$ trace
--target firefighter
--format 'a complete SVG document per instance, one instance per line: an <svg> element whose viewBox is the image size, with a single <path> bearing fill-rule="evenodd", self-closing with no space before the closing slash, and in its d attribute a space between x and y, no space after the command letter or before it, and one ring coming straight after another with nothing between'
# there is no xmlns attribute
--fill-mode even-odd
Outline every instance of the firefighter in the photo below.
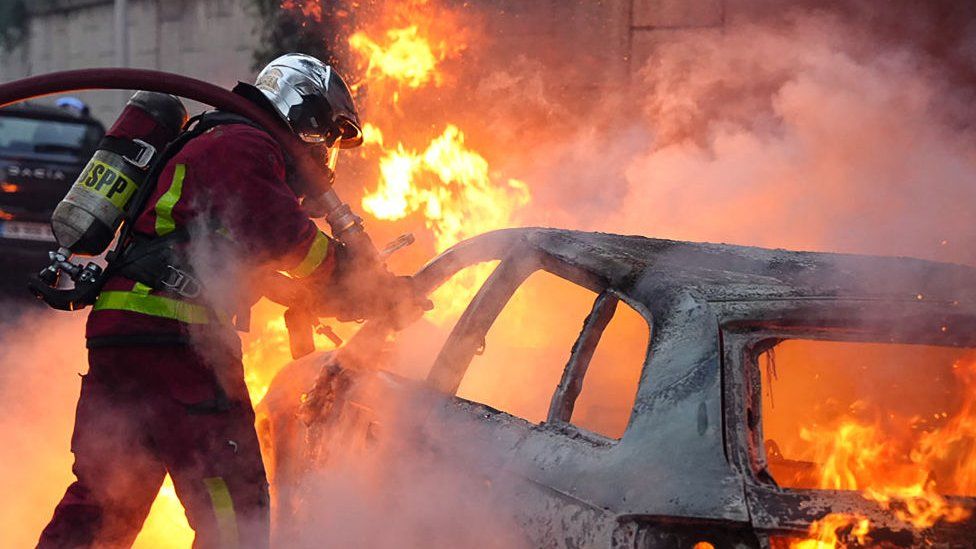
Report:
<svg viewBox="0 0 976 549"><path fill-rule="evenodd" d="M372 308L388 306L396 296L382 287L369 295L384 296L365 304L359 291L351 301L335 294L363 274L354 272L341 245L316 227L301 206L302 183L293 179L280 146L259 127L237 116L218 112L197 121L197 133L164 158L153 195L134 224L135 244L122 254L121 265L104 285L87 322L88 372L83 378L71 443L76 481L70 485L40 538L39 547L128 547L133 543L168 472L196 536L194 547L267 547L269 543L269 492L242 368L240 341L230 324L245 317L252 300L241 297L262 269L280 270L311 287L333 291L328 301L340 304L346 315L366 317ZM318 156L329 158L329 147L358 145L362 140L360 123L348 88L333 68L310 56L288 53L261 71L256 86L239 85L235 90L272 111ZM398 286L391 274L388 287Z"/></svg>

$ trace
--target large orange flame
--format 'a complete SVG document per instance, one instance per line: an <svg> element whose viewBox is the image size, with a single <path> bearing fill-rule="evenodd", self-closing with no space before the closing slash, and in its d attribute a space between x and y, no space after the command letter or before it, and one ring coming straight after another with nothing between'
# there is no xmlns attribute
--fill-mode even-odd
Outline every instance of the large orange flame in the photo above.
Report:
<svg viewBox="0 0 976 549"><path fill-rule="evenodd" d="M370 79L389 78L412 88L418 88L432 81L436 84L441 84L440 74L435 70L437 65L446 55L446 45L442 44L435 49L428 40L418 34L418 26L411 26L404 28L386 30L386 41L382 45L373 40L363 30L350 36L349 43L357 52L364 53L367 59L366 77Z"/></svg>
<svg viewBox="0 0 976 549"><path fill-rule="evenodd" d="M808 539L791 543L791 549L830 549L844 546L849 541L864 545L870 528L869 520L860 516L837 513L827 515L822 519L813 523L810 528Z"/></svg>
<svg viewBox="0 0 976 549"><path fill-rule="evenodd" d="M363 198L362 205L364 210L379 219L396 220L416 212L422 214L426 226L432 233L438 252L464 239L490 230L511 226L515 220L517 210L531 201L529 189L523 182L512 178L500 183L493 180L488 163L483 156L465 146L463 131L453 125L448 125L442 134L432 140L423 152L408 151L401 142L391 149L384 148L382 131L370 125L366 134L371 145L381 150L380 167L381 179L377 188ZM433 295L436 307L430 318L436 321L454 317L470 295L484 280L490 270L487 266L453 279Z"/></svg>
<svg viewBox="0 0 976 549"><path fill-rule="evenodd" d="M972 495L976 487L973 483L976 460L973 442L976 438L976 357L970 357L953 363L953 371L964 392L962 407L943 426L930 430L911 440L892 440L879 426L849 417L841 418L833 428L822 429L803 428L800 437L814 449L814 462L821 464L818 487L824 489L861 491L864 497L891 511L898 520L918 531L930 528L940 521L957 522L967 519L971 513L968 509L947 499L943 494ZM809 540L795 543L791 547L842 547L835 539L824 541L823 532L829 526L835 530L854 523L855 517L835 513L812 526ZM867 526L867 521L858 516L857 523ZM817 545L806 545L812 540L819 540Z"/></svg>
<svg viewBox="0 0 976 549"><path fill-rule="evenodd" d="M365 69L367 83L380 85L370 93L378 91L379 111L387 114L364 127L366 159L377 161L379 180L362 199L363 210L378 219L397 220L414 215L420 216L433 239L434 251L439 252L464 239L492 230L511 226L516 223L518 209L529 203L531 195L527 184L492 170L488 157L466 145L465 133L457 123L445 119L440 135L432 136L403 135L403 130L411 122L404 113L386 108L382 102L396 103L407 93L417 95L426 86L438 86L445 82L441 64L466 48L461 29L444 27L452 18L444 11L439 18L424 16L420 7L429 7L424 0L415 0L412 10L392 9L384 19L394 25L410 20L413 24L391 28L382 33L386 40L374 40L367 31L356 32L348 42ZM432 296L436 308L427 318L439 324L455 316L488 275L490 267L483 266L465 272L450 281ZM426 143L420 148L407 146L405 138ZM389 138L394 128L398 130L395 140Z"/></svg>

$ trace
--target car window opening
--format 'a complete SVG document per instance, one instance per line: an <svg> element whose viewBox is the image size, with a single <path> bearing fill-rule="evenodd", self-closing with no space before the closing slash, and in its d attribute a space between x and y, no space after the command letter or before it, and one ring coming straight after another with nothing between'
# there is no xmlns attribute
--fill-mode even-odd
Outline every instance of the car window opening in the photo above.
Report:
<svg viewBox="0 0 976 549"><path fill-rule="evenodd" d="M487 405L535 423L546 421L550 410L560 399L560 384L571 361L571 352L580 337L584 322L591 314L599 294L546 271L540 270L531 274L515 292L486 335L483 350L471 361L456 396ZM582 366L582 384L559 402L570 416L561 419L579 427L610 438L620 438L629 420L647 350L650 332L648 321L628 304L613 297L615 308L610 310L611 317L604 327L591 334L596 348Z"/></svg>
<svg viewBox="0 0 976 549"><path fill-rule="evenodd" d="M762 434L768 471L779 486L796 489L856 490L873 494L874 499L910 494L930 500L932 505L946 505L937 494L976 496L976 390L976 353L971 349L919 345L803 340L786 340L762 352L755 358L762 384Z"/></svg>

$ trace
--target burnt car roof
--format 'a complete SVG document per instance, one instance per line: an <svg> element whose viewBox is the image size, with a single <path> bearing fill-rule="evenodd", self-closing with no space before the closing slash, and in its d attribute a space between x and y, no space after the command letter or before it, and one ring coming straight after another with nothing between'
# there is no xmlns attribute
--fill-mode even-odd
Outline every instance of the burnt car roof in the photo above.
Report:
<svg viewBox="0 0 976 549"><path fill-rule="evenodd" d="M816 252L803 252L725 244L698 243L633 236L543 228L501 229L473 238L471 245L482 239L522 240L538 249L579 267L617 286L627 286L627 279L644 272L661 274L657 285L695 291L708 301L762 300L795 297L875 298L976 303L976 267L911 258Z"/></svg>

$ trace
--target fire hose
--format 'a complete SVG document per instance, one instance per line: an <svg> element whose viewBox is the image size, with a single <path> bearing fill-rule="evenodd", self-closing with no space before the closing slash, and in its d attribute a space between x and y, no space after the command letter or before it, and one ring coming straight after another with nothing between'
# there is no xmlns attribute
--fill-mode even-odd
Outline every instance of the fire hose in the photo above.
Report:
<svg viewBox="0 0 976 549"><path fill-rule="evenodd" d="M335 237L343 243L356 262L365 265L375 264L382 261L382 257L365 231L362 220L340 199L333 189L331 175L308 152L302 142L275 117L247 99L228 90L201 80L161 71L119 68L96 68L56 72L30 77L0 85L0 107L31 99L59 93L88 90L142 90L172 94L246 117L264 128L293 161L295 170L307 187L304 205L316 217L325 217ZM308 334L296 334L292 337L304 341L292 344L293 355L308 354L312 326L289 325ZM306 311L299 315L303 324L313 316Z"/></svg>
<svg viewBox="0 0 976 549"><path fill-rule="evenodd" d="M307 194L329 217L330 224L336 233L362 233L362 223L338 216L347 207L333 191L331 179L308 153L300 141L273 116L245 98L220 87L201 80L161 71L115 68L98 68L56 72L30 77L0 85L0 108L13 103L58 93L97 89L113 89L122 90L137 89L172 94L203 103L224 111L239 114L262 126L282 147L292 159L301 178L311 189ZM368 237L350 235L347 246L355 247L358 253L378 253Z"/></svg>

